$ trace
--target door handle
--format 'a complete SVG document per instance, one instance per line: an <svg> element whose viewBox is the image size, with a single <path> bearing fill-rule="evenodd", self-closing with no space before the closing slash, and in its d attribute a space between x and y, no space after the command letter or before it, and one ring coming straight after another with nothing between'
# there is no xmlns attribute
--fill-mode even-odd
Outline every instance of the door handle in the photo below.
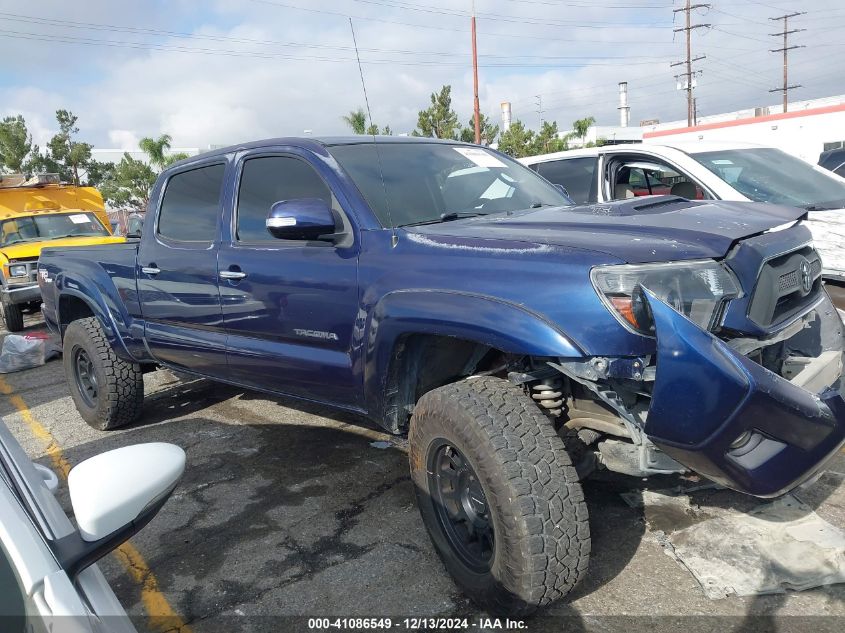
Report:
<svg viewBox="0 0 845 633"><path fill-rule="evenodd" d="M142 273L149 275L156 275L160 273L161 271L160 269L154 266L146 266L141 268Z"/></svg>
<svg viewBox="0 0 845 633"><path fill-rule="evenodd" d="M221 279L232 280L239 280L243 279L247 277L247 273L240 271L235 271L226 270L218 272Z"/></svg>

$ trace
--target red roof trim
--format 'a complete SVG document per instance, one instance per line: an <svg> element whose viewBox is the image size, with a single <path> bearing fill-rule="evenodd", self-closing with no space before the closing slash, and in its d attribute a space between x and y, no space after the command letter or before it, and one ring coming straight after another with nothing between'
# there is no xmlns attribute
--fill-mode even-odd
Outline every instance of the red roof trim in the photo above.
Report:
<svg viewBox="0 0 845 633"><path fill-rule="evenodd" d="M845 103L822 107L756 117L752 117L715 123L705 124L697 126L647 132L643 132L643 138L653 138L690 132L703 131L737 126L796 118L806 116L811 116L845 111Z"/></svg>

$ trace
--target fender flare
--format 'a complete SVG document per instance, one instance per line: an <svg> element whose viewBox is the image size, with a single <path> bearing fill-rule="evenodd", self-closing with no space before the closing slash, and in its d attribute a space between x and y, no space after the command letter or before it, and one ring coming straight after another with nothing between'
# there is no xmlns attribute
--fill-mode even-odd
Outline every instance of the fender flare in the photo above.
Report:
<svg viewBox="0 0 845 633"><path fill-rule="evenodd" d="M407 335L422 334L453 337L486 345L507 353L556 358L582 358L584 353L571 338L542 316L522 306L487 295L444 290L404 289L391 292L383 296L372 308L363 346L364 396L366 408L377 421L393 426L386 418L385 396L393 353L397 342Z"/></svg>
<svg viewBox="0 0 845 633"><path fill-rule="evenodd" d="M118 356L130 362L141 362L131 351L127 341L132 340L129 323L130 319L123 306L112 300L106 301L109 297L102 292L91 292L91 288L76 281L64 273L60 273L55 280L56 288L56 319L60 336L63 341L64 334L62 327L61 301L63 297L72 297L83 301L90 309L100 323L107 340ZM143 351L143 345L139 351Z"/></svg>

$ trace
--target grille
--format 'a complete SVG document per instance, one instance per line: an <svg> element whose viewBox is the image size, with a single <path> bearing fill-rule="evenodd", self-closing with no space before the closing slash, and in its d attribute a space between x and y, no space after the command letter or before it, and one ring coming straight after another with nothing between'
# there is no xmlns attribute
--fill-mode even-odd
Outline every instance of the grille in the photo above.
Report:
<svg viewBox="0 0 845 633"><path fill-rule="evenodd" d="M821 289L821 279L822 263L817 253L810 246L779 256L764 263L759 275L749 307L749 318L761 327L769 327L799 314L815 301ZM810 277L808 290L802 283L802 265L805 269L809 263Z"/></svg>
<svg viewBox="0 0 845 633"><path fill-rule="evenodd" d="M778 288L780 292L787 290L793 289L798 287L799 283L799 279L797 271L793 271L779 277Z"/></svg>

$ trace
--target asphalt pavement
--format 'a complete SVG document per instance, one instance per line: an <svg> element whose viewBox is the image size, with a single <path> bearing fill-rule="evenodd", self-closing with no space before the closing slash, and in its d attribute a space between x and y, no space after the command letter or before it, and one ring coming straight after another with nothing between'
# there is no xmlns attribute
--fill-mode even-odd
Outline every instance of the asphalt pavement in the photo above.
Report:
<svg viewBox="0 0 845 633"><path fill-rule="evenodd" d="M79 417L67 392L60 359L38 368L1 376L26 405L26 414L5 395L0 400L0 415L33 459L50 466L49 437L34 434L32 420L44 427L71 465L100 452L137 442L168 441L185 448L189 460L185 477L159 515L130 542L146 564L142 574L115 555L106 556L99 565L140 631L165 631L187 624L183 631L284 631L308 626L291 616L318 617L467 618L472 629L493 628L453 584L434 551L419 518L410 481L403 437L392 437L352 415L162 371L145 376L146 401L142 420L128 428L106 433L92 429ZM530 631L780 630L842 631L845 626L845 584L765 596L708 599L691 574L665 552L663 536L727 507L747 511L764 502L724 490L702 490L689 494L696 510L680 514L650 514L625 502L621 493L702 483L669 476L644 481L605 473L584 484L591 517L593 554L587 578L568 599L523 624ZM845 529L845 454L839 454L828 472L800 496L831 524ZM166 624L149 616L166 604L179 616ZM38 318L30 316L28 330L40 329ZM69 510L64 482L58 495ZM423 621L418 628L437 628L437 623Z"/></svg>

